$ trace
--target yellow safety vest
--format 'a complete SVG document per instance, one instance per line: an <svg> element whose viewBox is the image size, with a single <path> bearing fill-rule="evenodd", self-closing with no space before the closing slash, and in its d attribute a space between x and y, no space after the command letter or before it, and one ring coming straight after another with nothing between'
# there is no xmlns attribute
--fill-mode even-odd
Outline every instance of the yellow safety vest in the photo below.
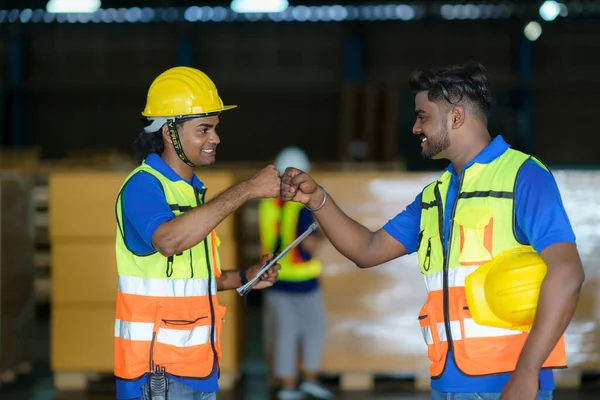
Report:
<svg viewBox="0 0 600 400"><path fill-rule="evenodd" d="M297 238L297 227L300 213L304 205L296 202L283 202L279 199L264 199L259 202L259 229L261 252L265 254L273 252L279 243L279 251L283 250ZM298 282L316 278L320 275L322 266L320 262L314 258L308 261L304 261L300 254L298 246L282 257L279 263L281 267L278 280L285 281Z"/></svg>
<svg viewBox="0 0 600 400"><path fill-rule="evenodd" d="M464 374L476 376L513 371L528 333L520 331L480 325L473 321L465 297L465 277L494 257L509 249L531 247L519 241L516 235L515 196L517 175L522 165L530 158L542 165L538 160L513 149L509 149L489 164L474 164L462 171L459 178L458 194L452 208L451 223L448 241L448 251L443 251L444 228L446 199L451 176L447 171L437 180L423 190L421 200L421 216L418 249L418 259L425 281L428 297L419 314L419 320L431 363L430 372L433 377L440 376L444 369L448 350L452 350L458 367ZM544 368L562 367L567 364L563 337L544 364Z"/></svg>
<svg viewBox="0 0 600 400"><path fill-rule="evenodd" d="M174 182L144 162L128 176L119 193L116 204L117 231L116 240L116 254L118 273L118 287L115 328L115 376L122 379L136 379L153 369L164 367L167 373L181 377L202 379L211 375L221 356L220 340L221 326L226 309L218 303L216 278L220 276L220 261L217 249L219 241L214 231L201 243L174 256L165 257L156 251L149 254L136 254L128 248L124 240L124 228L121 201L121 193L128 180L137 173L148 173L158 179L162 186L166 200L176 217L204 203L206 188L198 191L183 180Z"/></svg>

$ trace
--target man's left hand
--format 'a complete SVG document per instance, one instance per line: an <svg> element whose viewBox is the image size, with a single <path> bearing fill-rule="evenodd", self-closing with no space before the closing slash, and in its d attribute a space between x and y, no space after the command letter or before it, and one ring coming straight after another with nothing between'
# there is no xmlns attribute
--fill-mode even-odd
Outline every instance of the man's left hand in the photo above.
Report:
<svg viewBox="0 0 600 400"><path fill-rule="evenodd" d="M537 396L539 388L539 374L534 372L527 372L516 370L511 377L505 386L500 396L499 400L535 400Z"/></svg>
<svg viewBox="0 0 600 400"><path fill-rule="evenodd" d="M271 286L277 281L278 277L278 272L281 268L280 264L275 264L265 272L261 276L254 284L252 287L254 289L263 289L267 288ZM269 254L265 255L261 258L261 263L248 268L247 273L247 279L252 280L264 265L272 260L276 256L273 254Z"/></svg>

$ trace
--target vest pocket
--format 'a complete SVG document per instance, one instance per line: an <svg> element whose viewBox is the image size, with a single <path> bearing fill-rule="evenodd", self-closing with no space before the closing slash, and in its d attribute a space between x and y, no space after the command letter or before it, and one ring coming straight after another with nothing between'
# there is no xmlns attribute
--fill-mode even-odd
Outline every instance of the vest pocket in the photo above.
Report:
<svg viewBox="0 0 600 400"><path fill-rule="evenodd" d="M419 313L418 319L423 337L428 349L428 357L433 362L439 362L442 358L442 354L439 342L439 334L437 330L437 324L435 323L436 319L432 316L432 308L428 302L426 302L421 309Z"/></svg>
<svg viewBox="0 0 600 400"><path fill-rule="evenodd" d="M457 212L454 218L454 223L458 225L460 240L460 245L459 264L462 266L474 266L481 265L492 259L493 231L493 208L486 206L471 206L463 208Z"/></svg>
<svg viewBox="0 0 600 400"><path fill-rule="evenodd" d="M462 349L466 358L471 359L494 359L501 355L507 359L518 357L527 336L518 331L480 325L473 320L465 298L457 303L460 320L462 335L462 340L454 342L456 346L460 346Z"/></svg>
<svg viewBox="0 0 600 400"><path fill-rule="evenodd" d="M209 375L213 367L214 359L211 341L212 326L210 314L203 310L192 310L185 312L178 310L169 311L165 309L160 309L155 324L152 348L152 355L155 366L165 367L166 371L175 375L191 377L205 377Z"/></svg>

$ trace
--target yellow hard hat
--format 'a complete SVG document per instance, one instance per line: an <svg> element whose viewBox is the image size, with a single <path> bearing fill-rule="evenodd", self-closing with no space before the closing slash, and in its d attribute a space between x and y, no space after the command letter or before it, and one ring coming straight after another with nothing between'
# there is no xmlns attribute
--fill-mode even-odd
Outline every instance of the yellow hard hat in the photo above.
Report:
<svg viewBox="0 0 600 400"><path fill-rule="evenodd" d="M142 115L148 118L175 117L203 115L217 113L237 107L236 105L224 105L212 80L205 74L199 70L188 67L179 66L167 70L158 76L151 85L147 94L147 102Z"/></svg>
<svg viewBox="0 0 600 400"><path fill-rule="evenodd" d="M524 331L528 331L533 323L536 311L540 288L547 271L547 266L541 257L530 247L524 247L505 251L480 267L472 273L466 277L465 284L466 299L471 315L477 324Z"/></svg>

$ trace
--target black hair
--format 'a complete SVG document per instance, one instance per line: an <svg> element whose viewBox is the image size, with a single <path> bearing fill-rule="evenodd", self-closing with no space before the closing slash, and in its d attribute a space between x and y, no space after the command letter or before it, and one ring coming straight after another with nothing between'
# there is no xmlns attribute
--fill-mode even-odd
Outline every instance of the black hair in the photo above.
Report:
<svg viewBox="0 0 600 400"><path fill-rule="evenodd" d="M138 131L135 137L132 145L134 156L137 162L141 163L149 154L153 153L162 154L164 150L164 144L162 136L162 128L155 132L148 133L143 130Z"/></svg>
<svg viewBox="0 0 600 400"><path fill-rule="evenodd" d="M477 62L469 62L464 64L435 69L420 69L413 72L409 78L409 87L415 94L424 91L428 91L428 100L432 102L437 102L444 100L450 104L456 105L462 101L466 95L468 103L477 108L486 119L492 105L492 99L491 86L488 73L484 66Z"/></svg>
<svg viewBox="0 0 600 400"><path fill-rule="evenodd" d="M164 152L165 146L162 133L162 127L154 132L147 132L143 129L137 132L132 144L132 148L136 161L140 163L150 154L153 153L160 155ZM184 119L175 119L175 127L180 128L186 120ZM142 119L144 126L150 125L151 121L144 119Z"/></svg>

